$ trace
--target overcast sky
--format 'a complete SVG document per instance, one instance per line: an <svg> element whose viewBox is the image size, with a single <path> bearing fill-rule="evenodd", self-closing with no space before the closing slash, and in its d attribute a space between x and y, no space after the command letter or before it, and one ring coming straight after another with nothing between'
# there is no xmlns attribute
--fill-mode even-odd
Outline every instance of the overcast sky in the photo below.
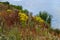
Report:
<svg viewBox="0 0 60 40"><path fill-rule="evenodd" d="M60 30L60 0L0 0L1 1L8 1L12 4L18 5L22 5L24 9L28 9L31 13L32 11L34 15L38 13L40 11L46 11L53 16L52 24L53 28L59 28Z"/></svg>

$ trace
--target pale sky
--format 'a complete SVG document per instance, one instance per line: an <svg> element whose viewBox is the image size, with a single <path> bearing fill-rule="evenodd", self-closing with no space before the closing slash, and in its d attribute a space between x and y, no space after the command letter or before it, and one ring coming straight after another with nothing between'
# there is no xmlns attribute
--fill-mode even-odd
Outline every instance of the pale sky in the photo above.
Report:
<svg viewBox="0 0 60 40"><path fill-rule="evenodd" d="M22 5L24 9L26 9L30 11L31 13L32 11L34 15L38 14L39 11L46 11L53 16L52 25L53 28L56 28L60 29L60 0L0 0L1 1L8 1L12 4L17 5Z"/></svg>

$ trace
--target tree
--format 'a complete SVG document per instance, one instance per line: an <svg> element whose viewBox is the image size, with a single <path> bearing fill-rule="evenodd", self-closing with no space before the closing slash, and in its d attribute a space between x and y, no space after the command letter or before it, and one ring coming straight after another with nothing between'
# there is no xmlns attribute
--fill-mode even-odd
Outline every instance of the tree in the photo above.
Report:
<svg viewBox="0 0 60 40"><path fill-rule="evenodd" d="M28 10L26 8L24 11L23 9L24 13L28 13Z"/></svg>
<svg viewBox="0 0 60 40"><path fill-rule="evenodd" d="M9 2L7 1L5 2L1 2L4 4L9 4Z"/></svg>
<svg viewBox="0 0 60 40"><path fill-rule="evenodd" d="M20 10L21 13L25 13L28 17L29 11L27 9L23 9L25 10Z"/></svg>
<svg viewBox="0 0 60 40"><path fill-rule="evenodd" d="M52 16L45 11L41 12L39 12L38 16L40 17L51 26L51 24Z"/></svg>
<svg viewBox="0 0 60 40"><path fill-rule="evenodd" d="M22 6L16 6L14 7L18 9L18 10L22 10Z"/></svg>
<svg viewBox="0 0 60 40"><path fill-rule="evenodd" d="M24 8L22 6L10 5L11 6L19 10L22 10Z"/></svg>
<svg viewBox="0 0 60 40"><path fill-rule="evenodd" d="M51 21L52 17L50 14L49 17L47 21L51 26Z"/></svg>

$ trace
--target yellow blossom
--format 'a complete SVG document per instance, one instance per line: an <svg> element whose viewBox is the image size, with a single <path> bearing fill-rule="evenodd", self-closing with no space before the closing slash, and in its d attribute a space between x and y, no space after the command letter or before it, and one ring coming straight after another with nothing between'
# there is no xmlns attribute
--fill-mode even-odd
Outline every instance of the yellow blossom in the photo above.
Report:
<svg viewBox="0 0 60 40"><path fill-rule="evenodd" d="M7 12L11 12L13 10L8 9Z"/></svg>
<svg viewBox="0 0 60 40"><path fill-rule="evenodd" d="M39 22L44 22L44 20L40 17L35 16L34 19Z"/></svg>
<svg viewBox="0 0 60 40"><path fill-rule="evenodd" d="M28 20L28 16L24 13L20 13L19 11L19 16L21 21L27 21Z"/></svg>

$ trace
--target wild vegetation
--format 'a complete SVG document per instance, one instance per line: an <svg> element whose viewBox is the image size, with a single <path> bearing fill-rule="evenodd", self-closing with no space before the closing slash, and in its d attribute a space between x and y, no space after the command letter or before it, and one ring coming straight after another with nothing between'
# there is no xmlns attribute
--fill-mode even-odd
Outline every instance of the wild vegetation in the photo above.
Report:
<svg viewBox="0 0 60 40"><path fill-rule="evenodd" d="M33 14L27 10L28 9L23 10L22 6L18 6L9 4L9 2L0 2L0 40L60 40L60 30L51 28L51 24L52 16L46 12L45 11L43 12L39 12L37 15L33 16Z"/></svg>

